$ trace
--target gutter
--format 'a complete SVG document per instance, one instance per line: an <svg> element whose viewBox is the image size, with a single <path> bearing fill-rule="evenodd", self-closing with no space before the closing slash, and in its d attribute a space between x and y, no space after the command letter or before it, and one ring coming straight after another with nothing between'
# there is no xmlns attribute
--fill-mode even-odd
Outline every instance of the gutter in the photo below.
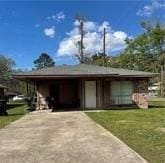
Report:
<svg viewBox="0 0 165 163"><path fill-rule="evenodd" d="M76 75L72 74L74 75L13 75L12 74L13 78L20 79L37 79L48 78L52 79L53 78L76 78L89 77L87 78L92 77L115 77L120 75L116 74L99 74L101 75L93 74L88 74Z"/></svg>
<svg viewBox="0 0 165 163"><path fill-rule="evenodd" d="M161 74L159 73L153 73L147 74L131 75L120 75L116 73L117 74L83 74L77 75L73 74L67 75L46 75L48 74L44 75L18 75L20 74L11 75L15 78L42 78L46 77L51 78L59 78L62 77L60 78L78 77L109 77L113 76L114 78L114 76L119 77L155 77Z"/></svg>

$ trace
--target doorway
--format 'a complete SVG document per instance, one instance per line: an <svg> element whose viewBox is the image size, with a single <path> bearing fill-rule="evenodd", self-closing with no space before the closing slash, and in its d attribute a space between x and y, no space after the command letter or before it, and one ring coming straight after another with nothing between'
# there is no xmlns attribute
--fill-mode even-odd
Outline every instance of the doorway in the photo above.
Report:
<svg viewBox="0 0 165 163"><path fill-rule="evenodd" d="M85 107L88 108L96 108L96 81L85 81Z"/></svg>

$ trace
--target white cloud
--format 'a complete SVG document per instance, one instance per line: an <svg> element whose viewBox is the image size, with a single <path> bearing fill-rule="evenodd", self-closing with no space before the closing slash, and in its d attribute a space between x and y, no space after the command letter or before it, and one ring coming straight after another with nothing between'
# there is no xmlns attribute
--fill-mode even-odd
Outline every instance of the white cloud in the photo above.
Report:
<svg viewBox="0 0 165 163"><path fill-rule="evenodd" d="M119 39L124 40L122 39L127 37L128 36L124 33L126 32L120 31L115 32L113 33L114 37L118 38Z"/></svg>
<svg viewBox="0 0 165 163"><path fill-rule="evenodd" d="M56 17L58 21L61 20L65 19L65 15L63 11L62 11L58 13L57 12Z"/></svg>
<svg viewBox="0 0 165 163"><path fill-rule="evenodd" d="M52 38L54 38L55 34L55 27L53 26L49 28L45 28L44 31L45 36Z"/></svg>
<svg viewBox="0 0 165 163"><path fill-rule="evenodd" d="M99 24L95 22L90 21L86 21L84 24L84 28L85 32L84 41L85 53L92 54L98 51L102 51L103 37L103 28L106 28L106 49L108 54L111 51L115 51L122 50L125 46L125 39L127 38L127 34L125 32L121 31L116 31L112 30L110 25L109 22L106 21L101 24ZM73 56L73 55L78 53L77 43L80 39L80 36L79 32L78 27L77 28L79 22L75 20L73 29L69 32L67 33L67 37L62 40L59 45L59 47L57 51L57 55L60 56Z"/></svg>
<svg viewBox="0 0 165 163"><path fill-rule="evenodd" d="M99 26L99 32L103 32L103 31L105 27L106 31L110 32L111 28L109 22L105 21Z"/></svg>
<svg viewBox="0 0 165 163"><path fill-rule="evenodd" d="M87 31L92 31L96 30L97 26L98 25L94 22L90 21L86 21L84 24L84 30ZM80 24L80 23L77 19L74 23L75 26L79 26Z"/></svg>
<svg viewBox="0 0 165 163"><path fill-rule="evenodd" d="M143 9L138 10L136 14L139 16L143 16L142 17L144 16L149 17L157 11L164 10L165 8L165 1L163 2L164 1L161 2L157 0L152 0L151 4L149 5L144 6Z"/></svg>
<svg viewBox="0 0 165 163"><path fill-rule="evenodd" d="M65 19L65 15L63 11L61 11L59 12L54 15L47 17L48 20L54 20L58 22L63 21L61 20Z"/></svg>

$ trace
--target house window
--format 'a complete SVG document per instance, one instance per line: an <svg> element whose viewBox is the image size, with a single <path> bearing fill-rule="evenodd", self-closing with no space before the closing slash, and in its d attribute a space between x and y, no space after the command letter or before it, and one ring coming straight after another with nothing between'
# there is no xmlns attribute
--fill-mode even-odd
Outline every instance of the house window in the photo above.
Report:
<svg viewBox="0 0 165 163"><path fill-rule="evenodd" d="M110 99L111 97L112 104L132 104L132 99L133 85L131 81L112 81L111 84L111 95Z"/></svg>

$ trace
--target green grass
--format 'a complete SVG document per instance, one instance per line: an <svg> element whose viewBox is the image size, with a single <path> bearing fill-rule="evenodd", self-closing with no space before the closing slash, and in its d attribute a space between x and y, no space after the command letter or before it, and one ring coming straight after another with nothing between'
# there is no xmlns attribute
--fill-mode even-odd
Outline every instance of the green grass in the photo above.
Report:
<svg viewBox="0 0 165 163"><path fill-rule="evenodd" d="M164 163L165 161L165 108L155 108L151 109L146 109L124 110L113 110L102 112L87 112L86 114L94 120L110 131L115 135L122 140L147 160L152 163Z"/></svg>
<svg viewBox="0 0 165 163"><path fill-rule="evenodd" d="M0 128L2 128L14 121L18 119L27 113L28 113L27 108L27 106L23 104L10 104L6 107L8 107L8 111L7 109L9 115L7 116L0 116Z"/></svg>

